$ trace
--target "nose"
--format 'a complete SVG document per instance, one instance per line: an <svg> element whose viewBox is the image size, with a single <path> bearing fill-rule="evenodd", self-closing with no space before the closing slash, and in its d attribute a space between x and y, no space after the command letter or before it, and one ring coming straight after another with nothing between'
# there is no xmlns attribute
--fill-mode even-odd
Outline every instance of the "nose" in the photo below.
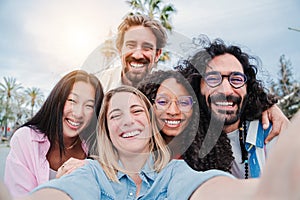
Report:
<svg viewBox="0 0 300 200"><path fill-rule="evenodd" d="M126 113L123 119L123 125L125 126L129 126L133 124L134 122L134 116L130 113L127 114Z"/></svg>
<svg viewBox="0 0 300 200"><path fill-rule="evenodd" d="M139 59L145 57L143 55L143 51L141 47L137 47L137 48L133 50L132 57L136 58L134 59Z"/></svg>
<svg viewBox="0 0 300 200"><path fill-rule="evenodd" d="M230 83L228 77L224 77L222 82L220 86L219 87L220 90L222 90L222 92L226 95L232 94L233 92L233 88Z"/></svg>
<svg viewBox="0 0 300 200"><path fill-rule="evenodd" d="M83 107L77 104L78 105L73 105L72 110L72 114L75 118L79 118L82 117L84 112L83 111Z"/></svg>
<svg viewBox="0 0 300 200"><path fill-rule="evenodd" d="M170 105L167 110L166 109L167 114L174 115L180 114L180 110L178 106L176 101L172 101L170 104Z"/></svg>

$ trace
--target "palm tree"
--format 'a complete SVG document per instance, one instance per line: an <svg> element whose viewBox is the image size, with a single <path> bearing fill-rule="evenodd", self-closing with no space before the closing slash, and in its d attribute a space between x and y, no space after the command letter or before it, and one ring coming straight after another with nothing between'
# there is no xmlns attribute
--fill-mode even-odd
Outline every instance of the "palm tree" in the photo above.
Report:
<svg viewBox="0 0 300 200"><path fill-rule="evenodd" d="M144 14L149 16L150 18L159 20L164 27L169 31L172 32L173 27L172 27L170 19L172 14L176 13L176 9L175 8L172 4L164 5L162 7L163 1L164 0L129 0L127 2L133 10L134 10L139 14ZM163 51L163 52L159 60L159 61L164 62L170 60L170 52L166 51Z"/></svg>
<svg viewBox="0 0 300 200"><path fill-rule="evenodd" d="M147 15L151 18L154 19L154 18L158 19L167 30L172 31L172 26L170 20L172 14L176 13L176 9L175 8L172 4L165 5L164 4L162 8L163 0L130 0L126 2L130 5L130 7L138 13Z"/></svg>
<svg viewBox="0 0 300 200"><path fill-rule="evenodd" d="M1 121L4 126L4 137L7 137L7 131L8 121L14 119L14 115L12 111L12 107L13 103L18 101L19 96L18 91L23 88L20 83L17 83L16 79L12 77L4 77L4 83L0 83L0 95L2 96L2 100L4 104L4 112Z"/></svg>
<svg viewBox="0 0 300 200"><path fill-rule="evenodd" d="M31 103L27 103L27 105L29 104L31 108L31 117L33 116L34 112L34 108L37 107L41 106L43 102L44 96L40 89L35 87L31 87L33 88L27 88L25 91L25 95L28 95L30 97L30 101L29 102Z"/></svg>

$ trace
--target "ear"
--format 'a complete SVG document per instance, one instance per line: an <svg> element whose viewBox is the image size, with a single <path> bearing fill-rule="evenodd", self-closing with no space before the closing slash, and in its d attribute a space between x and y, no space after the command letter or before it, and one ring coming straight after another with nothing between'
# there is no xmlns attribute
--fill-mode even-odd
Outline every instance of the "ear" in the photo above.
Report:
<svg viewBox="0 0 300 200"><path fill-rule="evenodd" d="M159 62L158 61L162 52L162 49L158 49L156 52L155 58L155 62Z"/></svg>

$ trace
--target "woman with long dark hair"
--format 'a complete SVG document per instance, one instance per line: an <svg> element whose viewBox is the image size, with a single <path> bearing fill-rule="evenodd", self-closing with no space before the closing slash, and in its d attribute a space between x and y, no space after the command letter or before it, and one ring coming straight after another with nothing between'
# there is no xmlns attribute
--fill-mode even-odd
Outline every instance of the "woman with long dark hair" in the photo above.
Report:
<svg viewBox="0 0 300 200"><path fill-rule="evenodd" d="M101 105L103 97L103 92L101 84L97 78L93 75L81 70L75 70L64 76L53 88L45 102L35 116L16 130L10 142L11 148L6 160L5 177L5 183L13 196L21 196L27 193L37 186L49 180L70 172L73 169L83 165L89 153L89 141L93 142L96 137L95 133L97 118Z"/></svg>

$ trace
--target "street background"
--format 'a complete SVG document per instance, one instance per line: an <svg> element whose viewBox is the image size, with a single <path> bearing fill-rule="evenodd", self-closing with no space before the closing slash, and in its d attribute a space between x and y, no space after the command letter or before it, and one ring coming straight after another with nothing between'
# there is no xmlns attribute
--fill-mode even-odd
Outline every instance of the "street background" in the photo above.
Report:
<svg viewBox="0 0 300 200"><path fill-rule="evenodd" d="M6 158L8 154L10 148L9 147L8 142L4 142L0 141L0 182L3 182L4 180L4 171Z"/></svg>

